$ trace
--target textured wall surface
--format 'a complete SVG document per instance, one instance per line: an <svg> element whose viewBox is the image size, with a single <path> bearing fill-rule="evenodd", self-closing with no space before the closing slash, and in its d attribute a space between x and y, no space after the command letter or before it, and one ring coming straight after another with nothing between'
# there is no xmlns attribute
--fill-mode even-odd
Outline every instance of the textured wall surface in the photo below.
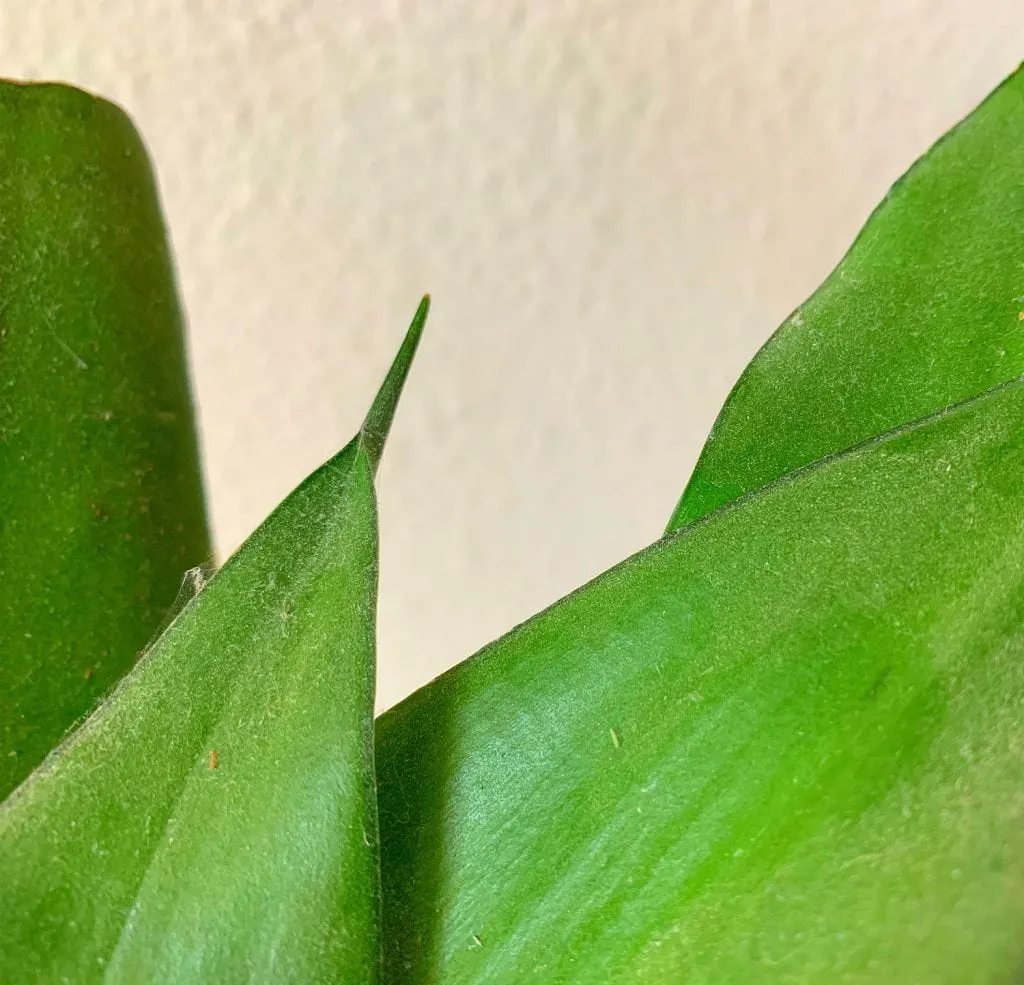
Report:
<svg viewBox="0 0 1024 985"><path fill-rule="evenodd" d="M0 74L71 81L118 100L133 114L155 158L190 322L190 346L214 524L221 555L233 549L291 487L352 435L424 289L434 294L434 312L381 473L380 702L387 705L492 638L660 534L728 388L773 327L829 272L890 182L1024 57L1024 5L1018 0L746 0L579 0L402 2L398 0L0 0Z"/></svg>

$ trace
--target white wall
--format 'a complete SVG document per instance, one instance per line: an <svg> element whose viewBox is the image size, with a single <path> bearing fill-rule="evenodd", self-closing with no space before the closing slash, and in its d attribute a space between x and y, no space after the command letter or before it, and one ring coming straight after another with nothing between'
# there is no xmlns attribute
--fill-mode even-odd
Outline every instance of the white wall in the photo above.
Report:
<svg viewBox="0 0 1024 985"><path fill-rule="evenodd" d="M490 639L659 535L730 384L772 329L829 272L892 179L1024 58L1024 5L1018 0L733 0L576 0L404 2L400 0L0 0L0 74L72 81L120 101L135 117L155 157L191 325L190 342L215 530L222 555L232 549L294 484L352 435L424 289L434 293L434 314L381 470L380 703L389 704Z"/></svg>

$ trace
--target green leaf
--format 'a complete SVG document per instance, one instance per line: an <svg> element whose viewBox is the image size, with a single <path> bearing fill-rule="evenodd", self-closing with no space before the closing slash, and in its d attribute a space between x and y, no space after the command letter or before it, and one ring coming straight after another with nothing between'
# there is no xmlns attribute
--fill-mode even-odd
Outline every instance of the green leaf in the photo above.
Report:
<svg viewBox="0 0 1024 985"><path fill-rule="evenodd" d="M373 757L374 629L377 574L377 534L373 471L428 310L424 300L361 435L298 487L184 609L110 699L0 807L0 980L99 982L366 982L376 980L379 960L379 876Z"/></svg>
<svg viewBox="0 0 1024 985"><path fill-rule="evenodd" d="M893 189L836 273L764 348L729 399L666 538L535 617L379 719L377 729L385 937L387 982L997 982L1014 980L1024 966L1024 562L1024 382L1024 270L1018 254L1024 219L1024 75L1018 72Z"/></svg>
<svg viewBox="0 0 1024 985"><path fill-rule="evenodd" d="M456 983L777 982L1011 982L1024 966L1024 522L1024 384L1015 382L774 484L638 554L525 624L380 718L377 731L387 981Z"/></svg>
<svg viewBox="0 0 1024 985"><path fill-rule="evenodd" d="M126 115L113 105L66 86L0 83L0 654L0 800L36 766L71 726L130 668L170 605L186 570L209 560L209 551L178 303L157 195L146 152Z"/></svg>
<svg viewBox="0 0 1024 985"><path fill-rule="evenodd" d="M1020 261L1024 212L1024 72L1019 69L970 116L944 137L894 186L866 224L851 250L819 290L782 325L744 372L720 414L668 528L668 533L798 468L1024 374L1024 264Z"/></svg>

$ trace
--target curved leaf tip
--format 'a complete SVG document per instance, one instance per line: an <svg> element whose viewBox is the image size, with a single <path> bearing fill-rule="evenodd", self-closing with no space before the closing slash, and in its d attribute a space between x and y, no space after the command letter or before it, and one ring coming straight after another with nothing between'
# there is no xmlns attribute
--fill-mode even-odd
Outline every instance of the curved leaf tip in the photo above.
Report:
<svg viewBox="0 0 1024 985"><path fill-rule="evenodd" d="M419 305L402 344L376 396L360 430L360 441L369 459L372 471L376 472L406 379L421 338L430 306L430 295L425 293Z"/></svg>

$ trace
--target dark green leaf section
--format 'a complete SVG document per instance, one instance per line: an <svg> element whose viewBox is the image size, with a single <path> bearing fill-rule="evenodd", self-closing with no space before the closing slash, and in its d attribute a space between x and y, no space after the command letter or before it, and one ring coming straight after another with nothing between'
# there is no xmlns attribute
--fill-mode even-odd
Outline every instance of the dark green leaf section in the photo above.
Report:
<svg viewBox="0 0 1024 985"><path fill-rule="evenodd" d="M178 616L104 705L0 807L0 981L129 983L376 982L379 965L379 870L373 755L374 638L377 573L377 525L371 460L362 434L290 495ZM422 308L384 387L389 411L372 417L386 432L426 314Z"/></svg>
<svg viewBox="0 0 1024 985"><path fill-rule="evenodd" d="M185 570L209 560L209 550L178 305L163 223L147 155L129 120L117 107L67 86L0 83L0 747L0 800L8 793L131 666L174 599Z"/></svg>
<svg viewBox="0 0 1024 985"><path fill-rule="evenodd" d="M822 287L783 324L745 371L721 412L667 530L672 531L800 467L1024 374L1024 266L1021 261L1024 197L1024 72L1018 70L963 122L944 137L893 188L869 220L851 250Z"/></svg>
<svg viewBox="0 0 1024 985"><path fill-rule="evenodd" d="M388 983L861 982L993 983L1015 981L1024 967L1024 419L1024 384L1012 383L782 480L636 555L520 627L382 717L376 727Z"/></svg>

